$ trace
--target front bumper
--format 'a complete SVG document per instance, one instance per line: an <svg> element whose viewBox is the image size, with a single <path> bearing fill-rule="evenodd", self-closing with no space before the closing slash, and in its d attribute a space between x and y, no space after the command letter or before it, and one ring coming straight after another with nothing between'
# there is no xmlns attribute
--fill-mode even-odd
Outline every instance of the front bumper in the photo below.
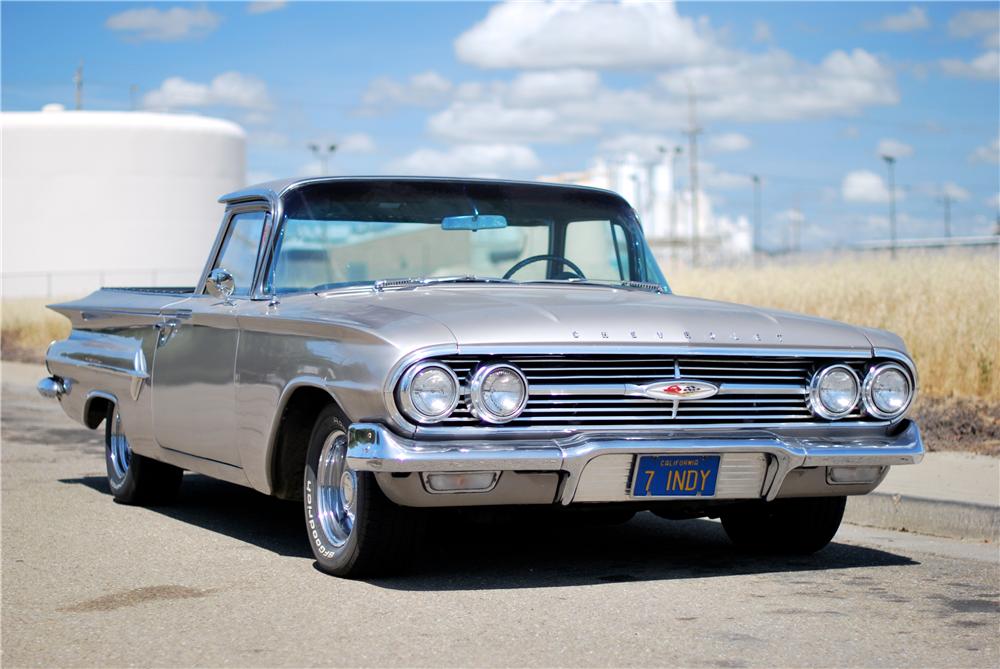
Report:
<svg viewBox="0 0 1000 669"><path fill-rule="evenodd" d="M635 454L721 454L734 464L734 481L728 498L761 498L772 500L778 497L790 473L797 472L793 478L826 482L826 477L800 476L821 467L887 466L919 463L925 451L917 424L905 420L894 435L870 434L828 436L782 435L760 431L724 435L658 438L579 434L564 438L506 441L420 441L399 437L380 424L355 423L348 430L348 465L356 470L374 472L388 482L386 476L403 477L409 473L486 471L560 474L553 501L560 503L628 501L626 480ZM434 495L454 499L448 505L463 506L472 495ZM825 490L803 490L801 482L796 484L797 495L838 493ZM881 478L862 490L838 488L842 495L866 492L879 483ZM505 503L517 503L516 498Z"/></svg>

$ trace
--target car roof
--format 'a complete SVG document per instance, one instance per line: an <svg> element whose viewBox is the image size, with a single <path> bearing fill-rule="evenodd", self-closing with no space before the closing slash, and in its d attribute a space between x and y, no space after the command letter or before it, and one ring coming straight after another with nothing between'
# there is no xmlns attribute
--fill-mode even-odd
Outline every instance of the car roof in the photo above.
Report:
<svg viewBox="0 0 1000 669"><path fill-rule="evenodd" d="M610 190L580 185L548 182L495 179L405 176L337 176L327 177L290 178L270 181L248 186L220 197L219 202L227 204L242 201L264 199L270 201L276 201L286 192L302 185L329 182L361 182L438 183L503 184L541 187L542 188L578 190L593 193L602 193L621 199L620 195Z"/></svg>

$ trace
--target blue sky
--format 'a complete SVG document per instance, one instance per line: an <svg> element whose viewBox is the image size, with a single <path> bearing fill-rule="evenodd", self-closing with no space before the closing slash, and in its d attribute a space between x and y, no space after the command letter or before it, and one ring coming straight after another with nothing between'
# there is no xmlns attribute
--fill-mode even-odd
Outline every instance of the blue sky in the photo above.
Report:
<svg viewBox="0 0 1000 669"><path fill-rule="evenodd" d="M84 102L87 109L148 109L209 114L234 119L247 129L249 179L308 174L318 168L306 144L336 142L341 146L328 165L332 173L438 172L526 177L583 169L598 156L614 160L629 150L654 157L658 145L684 143L688 85L696 92L702 133L701 177L718 213L734 216L751 214L750 173L763 176L765 244L776 248L786 241L789 220L802 212L804 246L814 247L886 236L887 188L879 148L896 153L901 236L938 236L942 230L942 194L950 195L955 234L988 234L998 216L998 3L684 3L575 5L460 3L2 3L2 108L33 111L52 101L72 107L74 67L84 60Z"/></svg>

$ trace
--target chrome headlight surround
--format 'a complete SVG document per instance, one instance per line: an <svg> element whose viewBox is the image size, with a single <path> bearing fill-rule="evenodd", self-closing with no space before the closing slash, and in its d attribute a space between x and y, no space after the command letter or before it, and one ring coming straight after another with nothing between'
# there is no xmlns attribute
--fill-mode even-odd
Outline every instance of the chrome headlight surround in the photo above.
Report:
<svg viewBox="0 0 1000 669"><path fill-rule="evenodd" d="M847 416L858 404L862 396L861 382L856 372L850 367L844 364L835 364L824 368L814 374L810 383L808 392L810 409L816 415L827 420L836 420ZM833 411L824 405L820 397L820 393L822 382L835 371L842 371L848 373L853 380L855 389L853 400L848 408L839 412Z"/></svg>
<svg viewBox="0 0 1000 669"><path fill-rule="evenodd" d="M527 380L523 373L516 367L507 363L496 363L485 365L476 370L469 384L470 408L476 417L488 423L499 424L510 422L520 416L526 406L529 394L529 388ZM488 378L499 372L509 372L518 378L523 388L523 393L516 407L509 415L499 415L489 409L484 398L484 385Z"/></svg>
<svg viewBox="0 0 1000 669"><path fill-rule="evenodd" d="M407 417L420 423L437 423L449 417L458 404L461 388L457 377L453 370L445 364L433 361L423 361L410 366L400 379L396 396L399 406ZM437 369L442 371L450 377L454 389L447 410L434 414L427 414L417 408L411 395L414 383L419 374L430 369Z"/></svg>
<svg viewBox="0 0 1000 669"><path fill-rule="evenodd" d="M895 362L887 362L874 365L869 369L862 386L862 400L866 412L873 417L886 420L892 420L902 417L909 409L915 396L915 382L905 367ZM878 407L874 400L874 385L879 375L890 370L896 371L901 374L907 385L907 397L900 409L894 412L885 412Z"/></svg>

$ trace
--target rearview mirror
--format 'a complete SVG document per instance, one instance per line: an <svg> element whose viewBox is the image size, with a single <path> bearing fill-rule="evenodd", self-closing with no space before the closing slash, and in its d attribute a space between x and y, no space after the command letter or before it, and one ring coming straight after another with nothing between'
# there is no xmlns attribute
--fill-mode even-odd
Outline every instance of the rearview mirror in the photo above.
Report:
<svg viewBox="0 0 1000 669"><path fill-rule="evenodd" d="M442 229L447 230L469 230L474 231L488 229L501 229L507 227L507 221L505 217L501 215L480 215L449 216L442 219Z"/></svg>

